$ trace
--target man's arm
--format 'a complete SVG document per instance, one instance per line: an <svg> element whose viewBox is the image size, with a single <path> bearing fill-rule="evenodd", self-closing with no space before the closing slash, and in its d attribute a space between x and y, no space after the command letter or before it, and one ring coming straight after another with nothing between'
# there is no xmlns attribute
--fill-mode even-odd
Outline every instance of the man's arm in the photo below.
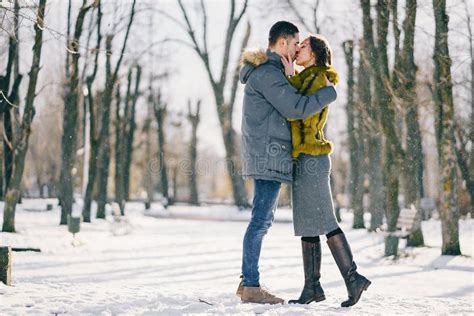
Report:
<svg viewBox="0 0 474 316"><path fill-rule="evenodd" d="M286 118L297 119L304 119L314 114L319 112L330 103L337 99L336 89L332 86L328 86L321 89L311 96L305 96L300 94L297 89L291 86L284 74L276 69L268 69L253 78L255 89L264 96L266 100L274 106L276 110Z"/></svg>

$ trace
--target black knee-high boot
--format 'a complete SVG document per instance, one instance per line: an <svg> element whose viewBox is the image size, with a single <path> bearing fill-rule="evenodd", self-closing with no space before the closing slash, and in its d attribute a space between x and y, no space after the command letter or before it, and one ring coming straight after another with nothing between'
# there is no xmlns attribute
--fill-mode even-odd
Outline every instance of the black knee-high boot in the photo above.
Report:
<svg viewBox="0 0 474 316"><path fill-rule="evenodd" d="M367 289L371 283L368 279L361 275L357 271L357 267L353 259L350 247L345 237L344 233L339 233L328 238L327 243L343 278L345 282L349 299L341 303L341 307L348 307L356 304L359 300L363 291Z"/></svg>
<svg viewBox="0 0 474 316"><path fill-rule="evenodd" d="M325 300L324 292L319 281L321 274L320 275L321 261L321 245L319 241L315 242L308 242L303 240L301 241L302 247L303 263L305 280L304 287L298 300L291 300L287 303L294 304L308 304L312 302L317 302Z"/></svg>

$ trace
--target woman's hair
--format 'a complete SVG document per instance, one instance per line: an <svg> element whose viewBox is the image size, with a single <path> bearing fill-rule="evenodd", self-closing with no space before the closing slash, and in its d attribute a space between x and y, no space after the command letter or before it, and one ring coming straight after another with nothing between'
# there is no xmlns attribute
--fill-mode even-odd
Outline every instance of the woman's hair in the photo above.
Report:
<svg viewBox="0 0 474 316"><path fill-rule="evenodd" d="M327 66L327 67L332 65L332 52L329 43L326 38L321 35L317 34L313 35L308 36L310 45L312 51L316 56L315 64L318 66Z"/></svg>

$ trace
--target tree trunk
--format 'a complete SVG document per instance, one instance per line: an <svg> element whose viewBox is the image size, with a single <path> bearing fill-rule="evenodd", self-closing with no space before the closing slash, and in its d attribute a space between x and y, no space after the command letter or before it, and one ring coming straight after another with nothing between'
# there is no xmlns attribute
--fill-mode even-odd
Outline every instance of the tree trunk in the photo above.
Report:
<svg viewBox="0 0 474 316"><path fill-rule="evenodd" d="M14 140L12 115L19 113L18 96L18 92L22 77L18 72L18 62L19 42L18 27L19 6L18 1L15 1L14 10L14 29L15 36L11 35L9 39L7 63L5 75L0 77L0 129L0 175L0 200L3 200L13 173L13 148ZM11 90L10 88L12 79L14 80Z"/></svg>
<svg viewBox="0 0 474 316"><path fill-rule="evenodd" d="M387 0L377 0L377 51L378 61L375 78L375 83L377 99L381 112L381 122L385 138L385 148L384 175L386 202L386 208L385 212L387 221L387 232L394 232L396 229L396 224L400 211L398 203L399 188L400 164L403 154L399 136L394 125L396 118L393 108L393 101L391 93L392 89L389 74L387 48L387 37L389 21L389 4ZM385 256L397 255L397 248L393 246L393 238L386 238Z"/></svg>
<svg viewBox="0 0 474 316"><path fill-rule="evenodd" d="M140 65L136 65L136 69L135 86L133 95L132 95L130 115L128 121L130 125L127 131L126 140L126 146L124 166L124 175L123 179L124 187L123 191L125 200L129 200L129 196L130 178L131 167L134 149L133 146L134 138L136 127L136 107L137 101L140 95L140 84L142 69Z"/></svg>
<svg viewBox="0 0 474 316"><path fill-rule="evenodd" d="M387 230L389 232L396 232L396 225L400 211L398 202L399 188L399 182L400 164L398 160L394 149L389 149L392 145L388 138L386 141L386 149L384 175L387 189L386 196L386 208ZM385 256L397 255L398 248L394 247L394 243L399 243L390 236L388 236L385 241Z"/></svg>
<svg viewBox="0 0 474 316"><path fill-rule="evenodd" d="M197 178L198 175L197 170L197 144L198 140L197 135L197 131L200 120L200 114L201 100L197 101L195 113L192 112L191 107L191 102L189 99L188 104L188 119L192 126L192 135L189 147L190 153L190 167L191 167L189 180L190 196L190 203L194 205L199 205L198 189Z"/></svg>
<svg viewBox="0 0 474 316"><path fill-rule="evenodd" d="M466 148L467 146L467 138L464 134L462 129L459 124L455 124L456 135L459 146L455 148L455 151L458 165L462 176L466 184L466 188L470 196L471 204L472 208L474 208L474 169L472 170L469 169L469 163L468 158L469 154Z"/></svg>
<svg viewBox="0 0 474 316"><path fill-rule="evenodd" d="M366 64L370 74L370 81L361 83L370 87L375 86L374 97L370 96L370 103L366 103L369 129L368 152L369 169L368 173L369 179L369 210L371 217L369 230L373 231L383 225L384 209L383 201L384 197L382 167L382 144L380 124L380 114L379 103L381 98L380 83L377 83L376 74L378 66L378 53L375 46L373 32L373 23L370 12L371 8L370 0L361 0L361 4L363 15L362 19L364 39L363 44L363 48Z"/></svg>
<svg viewBox="0 0 474 316"><path fill-rule="evenodd" d="M223 91L215 92L216 98L216 104L221 104L220 108L219 117L226 153L226 168L230 178L234 197L235 204L242 208L248 208L250 205L247 199L247 194L245 190L244 181L241 175L241 164L239 150L240 146L238 146L236 138L236 133L232 126L232 115L228 114L229 109L225 106L224 102Z"/></svg>
<svg viewBox="0 0 474 316"><path fill-rule="evenodd" d="M425 245L420 223L422 216L419 203L420 198L424 196L423 171L423 163L424 159L422 145L422 140L419 122L417 94L416 93L416 71L417 67L414 61L414 46L415 28L417 4L417 0L407 0L406 5L406 16L403 27L404 31L404 40L402 56L402 74L400 74L401 81L403 88L403 99L406 109L406 114L405 118L406 122L407 139L405 183L406 187L405 192L405 199L407 208L413 203L418 211L416 228L409 237L407 241L407 246L418 247Z"/></svg>
<svg viewBox="0 0 474 316"><path fill-rule="evenodd" d="M97 170L98 152L98 145L97 141L92 139L91 136L90 143L90 156L88 174L88 180L84 199L83 216L84 222L91 222L91 213L92 195L95 183L96 183ZM91 130L92 132L92 127Z"/></svg>
<svg viewBox="0 0 474 316"><path fill-rule="evenodd" d="M40 66L43 38L44 20L44 16L46 4L46 0L40 0L37 12L37 20L34 26L35 32L33 51L33 59L29 74L29 83L26 97L21 126L18 137L15 141L14 172L6 194L6 201L4 209L4 217L2 230L5 232L15 232L15 213L16 205L20 196L20 188L28 145L31 124L35 113L34 104L38 74L40 70Z"/></svg>
<svg viewBox="0 0 474 316"><path fill-rule="evenodd" d="M115 124L115 172L114 177L115 185L114 183L115 191L115 201L120 207L121 214L123 215L124 211L123 180L123 169L124 155L125 149L123 136L125 135L126 117L123 113L124 118L121 115L121 110L124 112L128 111L129 102L130 98L130 92L132 71L130 68L128 75L127 91L125 98L125 106L126 107L122 108L121 88L120 84L117 84L116 91Z"/></svg>
<svg viewBox="0 0 474 316"><path fill-rule="evenodd" d="M474 173L474 44L473 46L474 39L471 21L471 17L468 9L468 5L465 0L466 20L468 29L470 53L471 69L471 110L470 129L469 137L471 145L470 156L470 166L466 162L467 169L471 170L471 174ZM474 176L473 174L471 177L471 182L468 186L469 193L471 197L471 218L474 218L474 184L472 180Z"/></svg>
<svg viewBox="0 0 474 316"><path fill-rule="evenodd" d="M152 159L151 146L151 118L153 114L152 111L152 100L149 96L148 103L148 112L146 117L144 123L143 131L146 138L145 141L145 164L144 173L145 171L144 178L144 184L147 196L145 206L146 204L146 210L150 208L153 201L154 189L153 183L153 179L150 168L149 169L149 164ZM152 90L150 83L149 92L151 96Z"/></svg>
<svg viewBox="0 0 474 316"><path fill-rule="evenodd" d="M105 218L105 206L107 202L107 193L108 179L110 160L110 115L113 92L118 78L118 74L123 58L131 28L134 20L135 12L136 0L133 0L129 20L120 54L114 70L112 70L111 65L112 43L114 35L109 34L106 38L106 84L102 98L101 115L101 126L98 143L99 143L99 174L98 203L97 218Z"/></svg>
<svg viewBox="0 0 474 316"><path fill-rule="evenodd" d="M380 136L377 137L371 136L369 140L368 147L369 147L368 151L369 169L368 173L370 182L368 196L369 194L369 210L371 217L369 231L375 231L383 225L384 213L384 186L382 168L382 140Z"/></svg>
<svg viewBox="0 0 474 316"><path fill-rule="evenodd" d="M153 201L154 193L154 186L152 174L152 171L150 167L150 163L152 160L152 155L151 142L152 134L151 127L154 108L153 105L154 100L152 84L152 79L150 79L148 90L147 107L147 116L145 117L143 130L145 137L145 154L144 183L146 191L147 197L145 204L147 210L150 208Z"/></svg>
<svg viewBox="0 0 474 316"><path fill-rule="evenodd" d="M9 105L7 109L4 113L4 142L3 149L4 153L5 183L5 188L8 189L13 173L14 155L12 145L14 142L13 130L12 125L12 117L11 112L12 110Z"/></svg>
<svg viewBox="0 0 474 316"><path fill-rule="evenodd" d="M178 201L178 185L177 181L178 175L178 168L176 167L175 166L172 170L172 183L173 201Z"/></svg>
<svg viewBox="0 0 474 316"><path fill-rule="evenodd" d="M139 88L141 73L141 66L130 67L128 77L127 90L125 100L125 104L123 108L121 107L120 96L120 87L117 87L116 117L115 126L115 200L120 206L122 216L125 215L125 201L128 200L131 162L133 154L133 145L134 135L136 127L135 120L136 105L139 94ZM136 72L134 92L132 94L133 68L136 68Z"/></svg>
<svg viewBox="0 0 474 316"><path fill-rule="evenodd" d="M89 114L89 144L90 150L88 164L88 172L87 181L84 199L84 204L82 212L84 222L91 222L91 212L92 194L96 181L98 156L99 150L99 138L96 131L96 119L99 112L95 102L100 103L94 100L92 86L97 74L99 53L102 39L101 26L102 14L101 5L101 1L99 0L97 4L97 40L95 50L94 68L92 74L88 75L86 79L86 84L88 92L87 96L84 100L87 106L87 111Z"/></svg>
<svg viewBox="0 0 474 316"><path fill-rule="evenodd" d="M79 61L80 57L79 44L83 28L83 24L86 14L93 5L86 6L86 0L83 0L82 6L77 16L73 38L68 44L67 55L71 54L73 55L66 60L70 63L67 66L70 72L70 77L66 87L64 104L62 146L62 156L60 182L61 215L60 224L67 225L67 217L72 211L72 207L74 200L74 182L75 178L72 172L75 163L76 151L79 102L80 97L79 86Z"/></svg>
<svg viewBox="0 0 474 316"><path fill-rule="evenodd" d="M165 148L166 144L164 128L164 123L167 110L167 106L162 102L161 97L161 91L159 91L154 103L154 107L155 117L157 121L158 127L157 131L158 135L158 149L160 168L159 167L160 177L160 186L162 195L165 200L165 205L173 204L169 196L169 188L168 173L166 159L166 150Z"/></svg>
<svg viewBox="0 0 474 316"><path fill-rule="evenodd" d="M455 141L454 130L454 105L452 92L451 65L451 59L449 54L448 41L448 17L446 13L446 0L433 0L433 7L435 19L435 39L434 62L435 68L434 75L435 91L436 95L435 100L438 104L438 116L436 121L438 133L439 162L441 174L441 200L439 209L442 226L442 255L461 255L459 240L459 228L458 187L457 170L455 153L454 148Z"/></svg>
<svg viewBox="0 0 474 316"><path fill-rule="evenodd" d="M107 200L107 187L109 170L110 152L109 127L110 123L110 117L112 98L115 82L112 77L113 75L111 69L111 53L113 36L109 35L106 38L106 85L101 102L101 120L99 137L98 142L98 152L99 156L98 161L98 191L97 204L98 204L96 217L104 219L106 215L105 211L105 207Z"/></svg>
<svg viewBox="0 0 474 316"><path fill-rule="evenodd" d="M356 112L354 102L354 76L353 53L353 41L349 40L343 43L343 48L348 69L347 81L348 93L346 111L348 119L347 120L347 126L349 146L350 156L350 177L349 181L350 203L354 216L352 225L354 229L365 228L363 216L364 212L361 201L359 198L361 196L360 191L363 195L363 185L360 186L361 182L360 179L364 177L361 169L360 152L361 147L357 144L363 140L359 136L359 130L355 125L355 118Z"/></svg>
<svg viewBox="0 0 474 316"><path fill-rule="evenodd" d="M99 188L97 204L98 204L96 218L100 218L104 219L106 215L105 208L107 201L107 192L109 171L110 161L110 139L107 137L105 137L100 148L102 154L99 160L99 169L98 176L99 174L98 188Z"/></svg>

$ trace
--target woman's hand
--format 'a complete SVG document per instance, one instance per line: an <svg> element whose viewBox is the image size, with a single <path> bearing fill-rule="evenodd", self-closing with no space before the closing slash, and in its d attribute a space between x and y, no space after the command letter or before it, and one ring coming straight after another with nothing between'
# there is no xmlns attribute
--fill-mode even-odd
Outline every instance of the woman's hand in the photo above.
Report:
<svg viewBox="0 0 474 316"><path fill-rule="evenodd" d="M289 54L286 56L282 56L281 59L285 69L285 75L288 76L293 76L295 72L294 67L294 65L292 59L289 55Z"/></svg>
<svg viewBox="0 0 474 316"><path fill-rule="evenodd" d="M325 76L326 84L326 86L335 86L333 82L330 81L327 77L328 76Z"/></svg>

